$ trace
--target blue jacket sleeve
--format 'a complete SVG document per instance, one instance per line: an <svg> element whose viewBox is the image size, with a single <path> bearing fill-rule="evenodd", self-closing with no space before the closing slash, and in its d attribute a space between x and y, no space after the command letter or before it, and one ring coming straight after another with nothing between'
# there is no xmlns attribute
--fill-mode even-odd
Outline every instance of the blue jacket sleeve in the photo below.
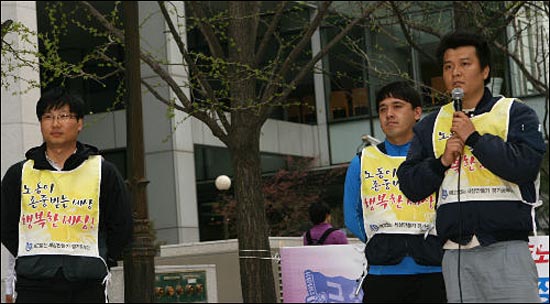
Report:
<svg viewBox="0 0 550 304"><path fill-rule="evenodd" d="M344 187L344 214L345 224L348 229L363 242L366 242L366 236L363 224L363 215L360 191L361 182L360 177L360 160L358 156L356 156L351 161L347 171Z"/></svg>

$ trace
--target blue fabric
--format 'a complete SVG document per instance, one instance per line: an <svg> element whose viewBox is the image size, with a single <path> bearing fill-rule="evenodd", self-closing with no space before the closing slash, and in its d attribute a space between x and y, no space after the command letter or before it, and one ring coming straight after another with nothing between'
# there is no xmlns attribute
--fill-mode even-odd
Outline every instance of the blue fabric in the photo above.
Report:
<svg viewBox="0 0 550 304"><path fill-rule="evenodd" d="M351 232L363 242L366 242L366 236L363 224L363 218L361 202L360 188L361 184L360 179L360 161L359 156L355 156L350 163L347 171L344 188L344 216L345 224L349 231Z"/></svg>
<svg viewBox="0 0 550 304"><path fill-rule="evenodd" d="M304 279L306 283L307 290L307 294L304 299L304 303L361 303L363 297L362 292L357 296L354 295L354 291L356 287L356 281L353 279L346 278L342 276L331 277L321 272L317 272L307 269L304 273Z"/></svg>
<svg viewBox="0 0 550 304"><path fill-rule="evenodd" d="M363 224L363 214L361 200L361 184L360 175L361 165L359 155L356 155L351 161L346 174L346 178L344 188L344 218L346 227L356 236L362 241L366 243L366 236ZM405 257L399 264L393 265L370 265L369 274L380 275L402 275L426 273L441 272L441 267L437 266L426 266L417 264L412 257ZM401 145L393 145L385 139L384 144L386 154L393 156L406 156L408 152L411 142Z"/></svg>
<svg viewBox="0 0 550 304"><path fill-rule="evenodd" d="M409 275L429 273L434 273L441 272L442 268L439 266L430 266L420 265L416 263L412 257L407 256L403 258L401 262L395 265L369 265L369 275Z"/></svg>
<svg viewBox="0 0 550 304"><path fill-rule="evenodd" d="M389 142L385 139L384 143L386 150L386 154L392 156L399 156L406 157L410 146L412 142L409 142L403 145L394 145Z"/></svg>

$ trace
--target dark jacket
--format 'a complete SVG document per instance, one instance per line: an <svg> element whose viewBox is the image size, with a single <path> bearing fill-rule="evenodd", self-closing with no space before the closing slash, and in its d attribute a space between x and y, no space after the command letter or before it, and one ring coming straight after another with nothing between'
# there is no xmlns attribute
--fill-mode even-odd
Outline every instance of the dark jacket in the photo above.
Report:
<svg viewBox="0 0 550 304"><path fill-rule="evenodd" d="M473 154L485 168L501 178L518 185L524 200L528 202L535 202L537 195L534 182L537 177L546 147L543 139L537 114L524 103L516 101L512 105L510 111L509 129L506 142L496 135L473 133L465 143L473 149ZM488 245L495 242L507 240L528 240L528 233L532 231L531 206L518 201L470 201L439 206L437 210L436 226L438 235L445 241L449 239L464 244L470 241L474 233L482 245ZM435 191L437 194L447 168L442 165L440 159L435 158L432 141L432 133L438 110L424 117L414 128L415 136L405 162L399 168L397 173L401 190L410 200L417 201L423 199ZM493 97L488 89L485 89L484 95L472 115L478 115L490 111L500 97ZM458 229L462 225L462 234ZM458 240L460 234L462 239Z"/></svg>
<svg viewBox="0 0 550 304"><path fill-rule="evenodd" d="M133 227L131 209L126 188L121 176L114 165L103 159L101 167L101 176L99 210L99 230L98 234L99 248L99 253L106 262L117 259L131 239ZM60 269L69 281L96 280L103 279L106 274L105 264L101 260L96 258L61 255L40 255L17 258L16 273L18 278L26 278L36 280L53 278ZM17 256L19 237L18 227L21 208L21 190L22 168L25 160L10 167L2 180L1 187L1 241L13 255ZM72 170L76 168L91 155L99 154L98 148L77 142L77 152L69 157L64 164L63 171ZM41 170L55 170L45 158L45 143L40 146L31 149L26 153L25 158L34 160L34 168Z"/></svg>

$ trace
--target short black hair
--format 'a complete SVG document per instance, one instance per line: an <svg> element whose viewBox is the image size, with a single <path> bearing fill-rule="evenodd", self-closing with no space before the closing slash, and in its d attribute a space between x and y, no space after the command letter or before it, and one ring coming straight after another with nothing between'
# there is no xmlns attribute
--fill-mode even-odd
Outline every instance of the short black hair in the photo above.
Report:
<svg viewBox="0 0 550 304"><path fill-rule="evenodd" d="M311 222L315 225L317 225L325 221L327 215L330 214L330 208L326 203L322 202L315 202L310 205L309 210L309 214Z"/></svg>
<svg viewBox="0 0 550 304"><path fill-rule="evenodd" d="M387 98L391 97L400 99L407 102L411 104L413 109L417 107L421 107L421 97L417 90L413 87L406 81L397 81L388 84L383 87L377 92L376 97L376 101L377 111L379 110L379 106L380 102Z"/></svg>
<svg viewBox="0 0 550 304"><path fill-rule="evenodd" d="M479 60L481 69L489 66L489 74L483 83L488 84L490 80L491 68L491 52L487 40L479 34L463 30L457 30L447 34L442 38L436 51L436 56L439 62L440 66L443 66L444 55L446 50L466 46L471 46L475 47L477 56Z"/></svg>
<svg viewBox="0 0 550 304"><path fill-rule="evenodd" d="M69 105L70 112L76 115L77 118L80 119L84 117L85 109L85 104L83 100L79 97L66 91L63 87L55 87L43 93L41 97L38 101L36 107L36 114L39 121L41 121L43 114L51 110L58 109L66 105Z"/></svg>

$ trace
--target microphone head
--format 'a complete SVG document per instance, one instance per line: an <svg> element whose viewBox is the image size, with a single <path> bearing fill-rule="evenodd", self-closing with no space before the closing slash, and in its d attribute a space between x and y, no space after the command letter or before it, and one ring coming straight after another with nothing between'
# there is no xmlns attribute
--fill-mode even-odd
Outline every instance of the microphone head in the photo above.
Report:
<svg viewBox="0 0 550 304"><path fill-rule="evenodd" d="M451 91L452 99L455 111L462 111L462 101L464 96L464 92L462 88L455 88Z"/></svg>
<svg viewBox="0 0 550 304"><path fill-rule="evenodd" d="M451 91L452 99L455 100L462 100L464 96L464 92L462 88L455 88Z"/></svg>

